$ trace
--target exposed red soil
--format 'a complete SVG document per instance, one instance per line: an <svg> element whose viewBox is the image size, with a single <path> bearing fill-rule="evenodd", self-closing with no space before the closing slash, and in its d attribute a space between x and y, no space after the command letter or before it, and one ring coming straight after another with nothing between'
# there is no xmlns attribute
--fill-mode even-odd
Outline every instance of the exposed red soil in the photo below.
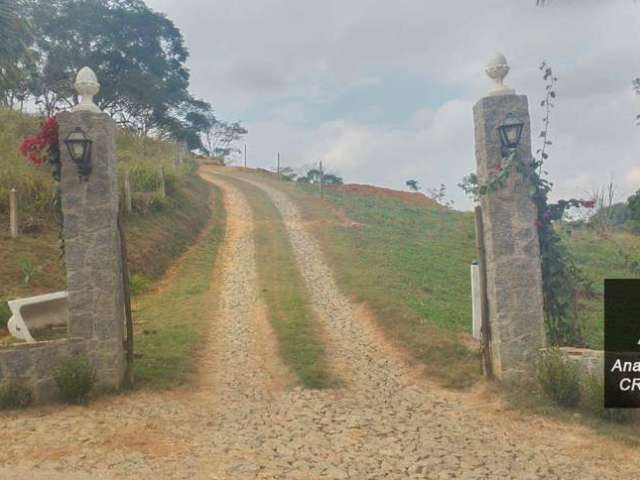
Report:
<svg viewBox="0 0 640 480"><path fill-rule="evenodd" d="M411 205L420 205L437 208L447 208L420 192L407 192L381 187L359 184L346 184L344 185L327 185L325 188L359 195L380 198L397 199ZM238 166L225 166L223 167L217 167L224 171L254 173L271 177L276 178L276 174L267 170L260 168L246 168Z"/></svg>
<svg viewBox="0 0 640 480"><path fill-rule="evenodd" d="M386 188L367 185L355 184L347 184L345 185L330 186L326 187L336 190L364 196L370 196L380 198L398 199L408 204L417 204L429 207L444 208L444 207L422 193L418 192L405 192Z"/></svg>

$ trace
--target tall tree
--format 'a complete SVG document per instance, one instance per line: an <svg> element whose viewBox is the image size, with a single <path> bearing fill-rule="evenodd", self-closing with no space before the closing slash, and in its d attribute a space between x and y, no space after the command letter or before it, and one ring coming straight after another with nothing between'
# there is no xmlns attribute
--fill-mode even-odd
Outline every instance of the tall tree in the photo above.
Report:
<svg viewBox="0 0 640 480"><path fill-rule="evenodd" d="M30 12L30 3L26 0L0 0L0 104L6 107L13 107L16 102L23 103L28 93L29 81L34 71L36 54L30 47L33 40L30 22L28 20Z"/></svg>
<svg viewBox="0 0 640 480"><path fill-rule="evenodd" d="M190 149L207 152L217 148L219 154L232 152L231 144L248 132L238 123L220 122L215 118L210 103L194 98L189 92L189 73L186 67L188 55L181 32L165 15L153 11L141 0L0 0L0 105L12 107L30 96L46 116L77 103L73 82L75 73L85 65L95 70L101 82L101 90L96 100L101 108L112 115L120 125L142 135L152 135L186 143Z"/></svg>
<svg viewBox="0 0 640 480"><path fill-rule="evenodd" d="M208 151L203 142L203 138L213 125L213 116L211 106L206 102L190 98L178 107L165 113L158 126L158 130L161 136L180 142L185 142L190 150L199 150L204 152Z"/></svg>
<svg viewBox="0 0 640 480"><path fill-rule="evenodd" d="M212 112L209 117L210 123L210 127L204 134L206 150L211 155L225 157L234 152L233 143L239 141L249 131L238 122L227 122L218 120Z"/></svg>
<svg viewBox="0 0 640 480"><path fill-rule="evenodd" d="M636 231L640 232L640 189L637 192L628 198L627 203L627 207L629 211L630 218L633 226Z"/></svg>
<svg viewBox="0 0 640 480"><path fill-rule="evenodd" d="M87 65L93 68L100 78L101 90L97 100L100 107L111 114L119 124L145 135L153 131L167 129L177 136L191 110L198 111L210 109L209 105L196 100L188 93L189 73L185 65L188 55L181 33L167 17L151 10L142 0L38 0L33 17L37 32L36 46L42 56L39 79L33 90L36 101L46 113L51 114L58 108L76 103L72 82L74 74L81 67Z"/></svg>

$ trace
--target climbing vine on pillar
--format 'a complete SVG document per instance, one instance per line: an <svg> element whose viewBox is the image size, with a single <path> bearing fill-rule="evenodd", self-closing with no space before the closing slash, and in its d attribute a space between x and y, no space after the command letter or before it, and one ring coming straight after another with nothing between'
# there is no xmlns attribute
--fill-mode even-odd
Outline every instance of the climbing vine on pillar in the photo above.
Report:
<svg viewBox="0 0 640 480"><path fill-rule="evenodd" d="M545 98L539 103L544 109L543 123L539 136L541 144L531 162L523 161L515 151L510 152L486 182L481 182L476 174L472 173L464 178L460 186L465 192L476 200L480 197L497 191L505 186L508 178L515 172L523 179L528 188L529 196L537 208L537 217L535 221L539 236L543 283L544 305L547 334L550 343L560 345L580 345L584 343L580 326L572 311L573 302L577 291L588 289L589 285L577 266L571 253L554 226L554 222L560 221L570 208L594 208L595 202L591 200L568 199L552 203L548 200L553 187L543 163L549 158L548 147L552 145L549 135L551 114L557 94L555 89L557 78L548 64L544 61L540 67L545 85Z"/></svg>

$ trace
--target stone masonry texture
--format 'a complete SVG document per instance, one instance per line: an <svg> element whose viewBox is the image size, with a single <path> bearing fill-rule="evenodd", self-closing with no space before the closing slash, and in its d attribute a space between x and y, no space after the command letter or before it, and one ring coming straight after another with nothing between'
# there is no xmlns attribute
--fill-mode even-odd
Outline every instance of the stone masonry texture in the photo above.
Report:
<svg viewBox="0 0 640 480"><path fill-rule="evenodd" d="M536 225L536 208L528 195L528 188L518 172L513 171L506 185L493 192L482 196L481 203L485 234L487 287L491 333L492 360L494 372L498 378L506 380L514 379L531 370L535 363L537 353L545 342L541 264L538 234ZM494 175L503 160L499 135L497 128L504 120L508 113L513 113L524 125L521 142L518 148L518 157L527 162L532 162L530 122L527 97L522 95L503 95L482 98L474 107L474 117L477 169L480 182L485 183Z"/></svg>
<svg viewBox="0 0 640 480"><path fill-rule="evenodd" d="M115 144L116 125L107 115L88 112L67 112L58 116L61 142L79 125L93 142L92 149L93 171L87 181L81 181L78 176L77 169L65 147L61 145L62 169L61 189L64 220L65 259L69 297L69 335L73 338L84 338L88 343L88 353L97 370L99 385L106 388L119 388L125 367L123 343L124 321L124 311L121 246L117 225L119 206Z"/></svg>
<svg viewBox="0 0 640 480"><path fill-rule="evenodd" d="M58 393L53 376L55 367L66 358L87 354L86 343L80 339L65 339L62 340L29 344L20 344L13 347L0 350L0 384L12 382L26 385L30 388L37 403L45 403L57 399Z"/></svg>
<svg viewBox="0 0 640 480"><path fill-rule="evenodd" d="M115 124L107 115L87 112L65 113L59 115L62 168L61 190L64 219L65 260L67 272L69 322L67 339L33 344L19 344L13 347L0 350L0 385L12 382L24 384L30 387L38 404L56 400L59 394L53 378L54 370L64 359L79 355L87 356L96 369L98 388L112 390L120 387L126 366L123 343L124 327L124 310L121 249L117 224L119 207L115 147ZM77 170L63 142L76 127L81 127L92 142L93 172L87 181L80 181Z"/></svg>

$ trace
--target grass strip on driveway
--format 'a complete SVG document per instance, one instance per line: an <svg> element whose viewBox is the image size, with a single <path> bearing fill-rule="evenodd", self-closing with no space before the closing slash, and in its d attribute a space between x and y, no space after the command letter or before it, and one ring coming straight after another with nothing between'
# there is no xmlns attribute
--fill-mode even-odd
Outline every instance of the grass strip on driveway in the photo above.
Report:
<svg viewBox="0 0 640 480"><path fill-rule="evenodd" d="M280 356L305 388L320 388L327 387L331 380L324 361L324 350L318 326L314 320L305 283L297 266L294 254L282 216L267 194L258 188L245 182L225 177L232 184L240 190L247 200L253 212L255 227L256 259L261 292L266 304L269 318L278 340Z"/></svg>
<svg viewBox="0 0 640 480"><path fill-rule="evenodd" d="M211 223L207 227L197 242L180 260L165 282L160 282L160 287L136 298L133 312L135 332L135 373L137 385L152 388L168 388L188 382L191 374L195 371L194 354L211 320L206 296L214 294L210 288L213 270L220 246L223 240L226 220L221 191L213 185L211 194L213 202Z"/></svg>
<svg viewBox="0 0 640 480"><path fill-rule="evenodd" d="M319 198L314 187L305 188L295 184L280 182L265 174L258 177L254 173L253 177L286 190L298 206L304 220L308 222L326 257L341 290L359 302L366 302L390 341L404 349L425 366L429 375L438 379L446 386L462 388L472 385L481 377L479 347L470 336L471 316L469 266L475 255L473 215L379 196L363 195L337 189L326 188L324 199Z"/></svg>

